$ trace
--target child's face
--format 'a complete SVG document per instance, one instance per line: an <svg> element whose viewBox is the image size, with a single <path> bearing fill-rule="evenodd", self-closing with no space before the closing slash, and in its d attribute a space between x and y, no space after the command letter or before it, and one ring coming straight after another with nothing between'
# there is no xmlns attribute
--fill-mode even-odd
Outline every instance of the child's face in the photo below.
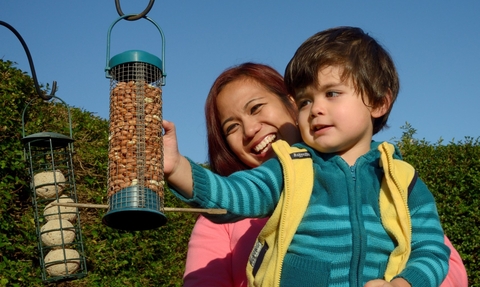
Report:
<svg viewBox="0 0 480 287"><path fill-rule="evenodd" d="M274 153L271 147L271 143L277 140L282 139L291 144L300 141L299 133L295 123L295 119L291 116L284 104L277 95L269 91L257 82L251 79L238 79L226 85L219 94L216 100L221 125L229 146L235 155L244 163L250 167L256 167L274 155Z"/></svg>
<svg viewBox="0 0 480 287"><path fill-rule="evenodd" d="M299 115L298 122L302 138L306 144L319 151L325 153L333 153L338 154L352 166L357 158L369 151L373 132L373 128L372 117L379 117L378 113L365 105L369 102L364 103L361 96L356 92L351 80L342 82L341 78L342 68L337 66L327 66L319 71L318 76L318 86L312 85L306 88L302 93L297 95L296 102L299 109Z"/></svg>

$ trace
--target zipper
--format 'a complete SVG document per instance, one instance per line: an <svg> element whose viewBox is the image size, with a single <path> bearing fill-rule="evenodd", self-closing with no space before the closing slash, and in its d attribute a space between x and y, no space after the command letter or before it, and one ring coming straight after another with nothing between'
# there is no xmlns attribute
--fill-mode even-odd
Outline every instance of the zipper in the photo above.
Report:
<svg viewBox="0 0 480 287"><path fill-rule="evenodd" d="M389 152L387 148L385 148L382 144L382 149L385 154L388 156L386 156L388 167L388 171L389 169L390 176L398 190L401 190L401 195L403 199L403 203L406 208L406 212L408 216L408 218L411 218L410 210L408 207L408 190L404 190L403 191L402 186L399 182L397 177L391 172L393 169L393 155ZM412 232L412 228L410 223L410 233Z"/></svg>
<svg viewBox="0 0 480 287"><path fill-rule="evenodd" d="M279 252L284 249L285 235L285 224L286 226L285 218L287 218L286 212L288 212L289 208L288 203L290 202L291 192L286 192L288 186L290 186L290 177L291 172L284 172L284 180L285 184L284 189L285 194L284 203L284 208L283 206L279 232L279 239L280 237L278 250ZM278 267L278 272L275 276L275 286L280 286L281 277L283 265L283 259L277 261ZM281 162L282 166L291 170L293 167L289 165L285 165L288 161L285 160L283 156L282 157L278 157ZM290 152L286 154L290 156ZM281 154L285 155L285 153Z"/></svg>
<svg viewBox="0 0 480 287"><path fill-rule="evenodd" d="M350 171L353 183L351 193L349 197L354 208L350 211L354 213L350 215L352 227L352 261L354 265L353 268L356 274L350 280L350 284L353 286L358 286L358 279L360 275L360 257L362 253L361 245L356 238L361 238L362 232L361 233L362 227L360 223L361 207L361 194L360 197L360 204L358 198L359 196L357 192L356 178L357 162L352 166L348 166Z"/></svg>
<svg viewBox="0 0 480 287"><path fill-rule="evenodd" d="M361 196L357 190L357 177L356 172L359 168L358 167L358 161L353 165L351 166L347 164L352 179L351 183L352 188L349 192L348 196L350 208L350 219L352 227L352 264L353 262L352 270L356 271L351 273L349 282L351 286L359 286L359 278L362 278L361 266L361 262L363 261L361 257L362 255L364 236L363 227L363 222L360 220L362 216L362 203Z"/></svg>

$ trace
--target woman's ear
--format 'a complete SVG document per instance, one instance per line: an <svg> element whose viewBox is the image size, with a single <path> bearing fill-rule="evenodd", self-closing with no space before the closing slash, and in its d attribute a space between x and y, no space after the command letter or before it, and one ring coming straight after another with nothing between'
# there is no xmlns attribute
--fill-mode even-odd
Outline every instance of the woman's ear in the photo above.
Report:
<svg viewBox="0 0 480 287"><path fill-rule="evenodd" d="M290 102L294 105L296 105L294 97L290 95L288 95L288 98Z"/></svg>
<svg viewBox="0 0 480 287"><path fill-rule="evenodd" d="M291 104L291 105L294 109L295 113L298 113L298 109L296 104L295 99L293 96L289 95L287 96L289 101Z"/></svg>
<svg viewBox="0 0 480 287"><path fill-rule="evenodd" d="M380 106L371 110L371 114L372 118L379 118L385 115L390 109L392 101L392 92L389 90L388 90L384 97L384 103Z"/></svg>

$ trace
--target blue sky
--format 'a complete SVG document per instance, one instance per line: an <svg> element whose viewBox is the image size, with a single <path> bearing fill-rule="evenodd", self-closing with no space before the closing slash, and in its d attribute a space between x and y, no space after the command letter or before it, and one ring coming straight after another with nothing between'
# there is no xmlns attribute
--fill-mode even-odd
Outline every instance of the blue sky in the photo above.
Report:
<svg viewBox="0 0 480 287"><path fill-rule="evenodd" d="M385 46L395 60L400 76L401 90L389 120L390 128L378 134L374 139L387 140L402 137L401 127L408 121L417 131L417 138L435 142L442 138L447 142L463 140L465 136L480 137L480 105L480 1L387 1L373 0L355 1L351 0L327 1L314 0L302 1L245 0L241 1L199 0L169 0L155 2L148 16L160 26L165 36L165 58L166 84L163 88L163 118L176 122L180 152L198 162L205 162L207 158L203 103L214 79L227 67L247 61L261 62L273 66L281 73L299 45L311 35L327 28L344 25L361 27ZM105 76L108 27L119 18L114 1L77 1L55 0L36 1L18 0L0 0L0 20L9 23L22 35L32 55L39 83L45 84L57 81L59 89L56 95L72 106L81 108L103 118L109 118L109 80ZM162 43L158 29L144 18L137 21L119 21L112 29L110 44L110 57L131 49L139 49L161 57ZM0 26L0 58L18 63L17 67L31 74L26 55L20 43L13 33L4 26ZM148 5L148 0L120 0L124 14L138 14Z"/></svg>

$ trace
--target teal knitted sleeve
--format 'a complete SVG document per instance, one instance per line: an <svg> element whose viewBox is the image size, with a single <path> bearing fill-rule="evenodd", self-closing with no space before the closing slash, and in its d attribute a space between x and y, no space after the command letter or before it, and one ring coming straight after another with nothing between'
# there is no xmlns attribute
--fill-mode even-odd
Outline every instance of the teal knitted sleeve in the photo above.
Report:
<svg viewBox="0 0 480 287"><path fill-rule="evenodd" d="M236 220L240 217L266 217L272 213L277 203L283 186L283 179L281 165L277 158L272 158L259 167L249 170L241 171L234 173L228 177L220 176L200 166L189 159L192 168L193 180L194 184L193 189L193 199L187 199L172 188L172 192L180 199L188 204L205 208L222 208L227 209L228 213L225 217L224 222Z"/></svg>

